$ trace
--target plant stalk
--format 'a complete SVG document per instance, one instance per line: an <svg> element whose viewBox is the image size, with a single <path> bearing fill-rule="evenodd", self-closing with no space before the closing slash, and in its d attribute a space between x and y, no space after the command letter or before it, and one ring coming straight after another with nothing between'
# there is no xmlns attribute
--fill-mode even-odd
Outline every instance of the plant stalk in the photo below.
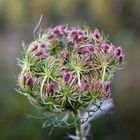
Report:
<svg viewBox="0 0 140 140"><path fill-rule="evenodd" d="M105 79L106 67L105 65L103 68L103 72L102 81L103 83Z"/></svg>
<svg viewBox="0 0 140 140"><path fill-rule="evenodd" d="M78 112L79 111L75 112L76 126L76 133L78 140L85 140L83 133L83 130L81 126L81 121L80 116Z"/></svg>

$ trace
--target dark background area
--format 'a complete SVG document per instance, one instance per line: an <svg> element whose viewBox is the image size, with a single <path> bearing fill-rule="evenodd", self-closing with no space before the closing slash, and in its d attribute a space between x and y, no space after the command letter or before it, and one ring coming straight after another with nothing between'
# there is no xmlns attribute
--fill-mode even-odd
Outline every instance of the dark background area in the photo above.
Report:
<svg viewBox="0 0 140 140"><path fill-rule="evenodd" d="M31 119L27 118L26 114L37 114L37 110L32 106L24 96L22 96L15 91L17 80L16 82L16 77L19 72L16 58L21 56L20 54L22 47L21 45L23 40L28 43L33 40L33 31L38 20L41 14L43 15L43 19L41 23L40 27L45 28L59 24L68 23L71 25L88 25L92 30L96 27L103 30L106 35L109 34L109 39L117 46L121 45L126 55L126 62L123 69L117 73L112 82L112 96L115 107L112 113L108 113L92 121L91 140L92 140L93 135L95 140L140 140L140 0L0 0L0 139L3 140L44 140L67 139L66 137L68 133L73 133L73 129L57 128L53 130L52 135L49 136L49 132L51 128L43 129L41 120Z"/></svg>

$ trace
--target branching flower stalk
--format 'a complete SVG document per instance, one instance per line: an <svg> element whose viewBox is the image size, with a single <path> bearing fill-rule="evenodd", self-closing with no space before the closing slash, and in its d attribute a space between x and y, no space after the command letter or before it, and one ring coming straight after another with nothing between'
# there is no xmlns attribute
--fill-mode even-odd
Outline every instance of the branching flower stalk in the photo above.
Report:
<svg viewBox="0 0 140 140"><path fill-rule="evenodd" d="M93 31L86 27L77 27L69 28L68 25L61 25L49 28L38 33L38 38L26 46L23 43L23 59L21 60L18 59L19 66L21 67L21 72L18 76L18 92L26 96L32 104L40 110L43 121L44 119L43 127L67 127L69 128L76 127L76 136L70 136L73 138L80 140L86 140L87 135L88 131L86 133L83 126L89 123L89 121L94 115L101 107L103 101L111 97L110 84L113 77L117 69L120 69L120 67L123 63L125 57L122 51L121 47L116 47L111 43L108 42L106 37L97 29ZM81 114L87 113L86 117Z"/></svg>

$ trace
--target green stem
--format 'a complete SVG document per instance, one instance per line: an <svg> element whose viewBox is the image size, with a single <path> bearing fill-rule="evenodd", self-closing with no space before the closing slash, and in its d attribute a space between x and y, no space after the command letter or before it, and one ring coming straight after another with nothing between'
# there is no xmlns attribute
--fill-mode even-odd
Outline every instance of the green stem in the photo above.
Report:
<svg viewBox="0 0 140 140"><path fill-rule="evenodd" d="M83 131L81 125L81 120L78 112L79 111L75 112L76 126L76 134L79 139L77 140L85 140L83 135Z"/></svg>

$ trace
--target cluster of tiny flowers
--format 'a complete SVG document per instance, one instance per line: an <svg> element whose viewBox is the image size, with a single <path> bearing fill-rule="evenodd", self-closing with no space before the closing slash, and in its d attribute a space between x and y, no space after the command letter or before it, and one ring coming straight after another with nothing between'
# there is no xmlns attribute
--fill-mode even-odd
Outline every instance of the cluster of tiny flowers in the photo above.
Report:
<svg viewBox="0 0 140 140"><path fill-rule="evenodd" d="M97 29L92 31L87 28L73 27L75 28L68 28L68 25L61 25L53 28L49 28L42 33L39 38L32 42L28 46L24 46L24 56L23 60L19 60L21 63L21 72L18 77L19 91L28 97L35 105L45 109L46 111L57 112L68 111L66 110L73 111L83 109L89 109L93 105L100 101L101 102L107 98L109 98L111 94L110 87L110 83L114 74L116 71L124 61L124 55L121 47L115 47L112 43L108 43L108 42L104 35Z"/></svg>

